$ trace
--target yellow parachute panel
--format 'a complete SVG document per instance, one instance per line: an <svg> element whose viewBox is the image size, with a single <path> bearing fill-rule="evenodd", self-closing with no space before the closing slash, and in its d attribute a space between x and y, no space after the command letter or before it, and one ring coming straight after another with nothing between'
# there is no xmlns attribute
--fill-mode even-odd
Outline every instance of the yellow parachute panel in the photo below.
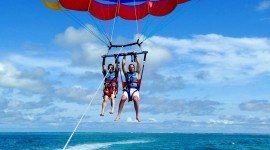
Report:
<svg viewBox="0 0 270 150"><path fill-rule="evenodd" d="M42 0L42 1L44 4L45 5L49 8L55 10L63 10L61 6L58 1L56 2L50 2L46 0Z"/></svg>

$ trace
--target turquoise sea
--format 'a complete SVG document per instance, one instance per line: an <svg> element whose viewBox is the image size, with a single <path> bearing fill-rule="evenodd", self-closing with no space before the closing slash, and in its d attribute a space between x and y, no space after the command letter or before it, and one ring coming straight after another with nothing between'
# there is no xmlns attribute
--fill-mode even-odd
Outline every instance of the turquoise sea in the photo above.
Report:
<svg viewBox="0 0 270 150"><path fill-rule="evenodd" d="M133 150L131 149L140 150L209 150L270 150L270 135L244 134L192 134L170 133L87 133L82 132L78 133L75 133L66 150ZM0 135L0 150L59 150L63 148L71 133L60 133L52 132L48 133L42 132L33 132L27 133L19 132L15 133L3 132Z"/></svg>

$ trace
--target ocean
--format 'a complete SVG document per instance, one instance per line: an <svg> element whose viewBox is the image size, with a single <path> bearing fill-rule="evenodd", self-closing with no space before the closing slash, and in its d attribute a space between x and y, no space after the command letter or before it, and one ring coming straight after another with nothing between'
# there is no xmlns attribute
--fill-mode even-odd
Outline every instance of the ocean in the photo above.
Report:
<svg viewBox="0 0 270 150"><path fill-rule="evenodd" d="M270 150L270 135L244 134L194 134L172 133L97 133L79 132L75 133L66 150ZM31 132L27 133L21 132L2 132L0 135L0 150L59 150L63 148L71 133L59 132Z"/></svg>

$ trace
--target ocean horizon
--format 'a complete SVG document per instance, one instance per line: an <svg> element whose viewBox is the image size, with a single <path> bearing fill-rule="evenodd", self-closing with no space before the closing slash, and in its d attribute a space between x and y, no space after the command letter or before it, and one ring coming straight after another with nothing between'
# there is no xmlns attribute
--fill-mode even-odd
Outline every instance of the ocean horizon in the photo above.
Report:
<svg viewBox="0 0 270 150"><path fill-rule="evenodd" d="M206 150L240 149L243 150L270 150L270 134L259 134L253 133L249 134L245 133L177 133L169 132L171 133L160 132L150 133L122 132L76 132L73 136L66 148L68 150L100 150L98 149L107 150L127 150L131 149L142 150L152 149L167 150L175 149ZM59 150L63 148L71 134L70 132L0 132L0 150Z"/></svg>

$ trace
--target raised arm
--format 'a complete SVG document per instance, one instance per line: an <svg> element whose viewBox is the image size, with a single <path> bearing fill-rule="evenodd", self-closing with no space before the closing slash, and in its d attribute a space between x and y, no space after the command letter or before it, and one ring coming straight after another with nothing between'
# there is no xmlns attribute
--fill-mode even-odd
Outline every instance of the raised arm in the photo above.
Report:
<svg viewBox="0 0 270 150"><path fill-rule="evenodd" d="M115 71L118 72L119 70L119 63L117 58L115 58Z"/></svg>
<svg viewBox="0 0 270 150"><path fill-rule="evenodd" d="M137 65L136 71L140 76L141 69L140 62L136 54L137 53L134 54L135 60L137 64L136 67Z"/></svg>
<svg viewBox="0 0 270 150"><path fill-rule="evenodd" d="M124 74L127 74L126 63L126 56L127 55L123 56L122 63L122 69Z"/></svg>
<svg viewBox="0 0 270 150"><path fill-rule="evenodd" d="M102 66L102 72L105 77L106 74L106 68L105 61L106 57L103 57Z"/></svg>

